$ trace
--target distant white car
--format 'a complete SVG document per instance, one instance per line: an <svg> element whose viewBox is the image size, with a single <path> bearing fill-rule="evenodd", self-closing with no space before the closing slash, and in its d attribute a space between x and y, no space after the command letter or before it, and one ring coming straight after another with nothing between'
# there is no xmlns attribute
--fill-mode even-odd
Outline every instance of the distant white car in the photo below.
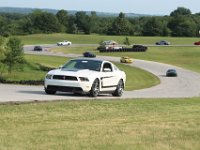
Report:
<svg viewBox="0 0 200 150"><path fill-rule="evenodd" d="M80 94L86 93L93 97L97 96L101 93L109 93L113 95L114 96L121 96L123 93L125 85L126 80L126 76L125 72L118 69L115 65L108 61L98 60L99 59L84 58L80 58L78 59L73 59L61 67L61 68L49 71L46 76L44 85L45 91L48 94L54 94L58 91L67 92L71 92L75 94L79 93Z"/></svg>
<svg viewBox="0 0 200 150"><path fill-rule="evenodd" d="M71 45L72 43L72 42L65 40L66 41L58 42L57 44L58 46Z"/></svg>

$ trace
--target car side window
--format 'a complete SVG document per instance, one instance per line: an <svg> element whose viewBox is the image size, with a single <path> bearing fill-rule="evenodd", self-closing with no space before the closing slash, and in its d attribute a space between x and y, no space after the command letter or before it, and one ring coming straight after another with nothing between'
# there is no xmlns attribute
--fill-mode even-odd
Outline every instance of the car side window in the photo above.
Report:
<svg viewBox="0 0 200 150"><path fill-rule="evenodd" d="M103 72L112 72L113 71L112 66L111 64L106 62L106 63L103 64Z"/></svg>

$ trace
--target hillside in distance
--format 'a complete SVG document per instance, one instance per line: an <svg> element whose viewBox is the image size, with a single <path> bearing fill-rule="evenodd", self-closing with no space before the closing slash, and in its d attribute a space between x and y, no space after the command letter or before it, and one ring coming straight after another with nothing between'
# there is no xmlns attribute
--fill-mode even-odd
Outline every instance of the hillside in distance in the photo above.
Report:
<svg viewBox="0 0 200 150"><path fill-rule="evenodd" d="M27 14L31 13L36 10L39 10L52 13L55 14L60 10L54 9L45 9L31 8L27 8L11 7L0 7L0 13L12 13ZM102 12L96 12L97 16L106 17L116 17L118 16L120 12L118 13ZM136 17L146 16L150 16L152 15L144 14L129 13L125 13L126 17L131 17L129 18ZM75 10L66 10L69 14L73 15L77 12L79 11ZM84 11L88 14L90 14L91 11Z"/></svg>

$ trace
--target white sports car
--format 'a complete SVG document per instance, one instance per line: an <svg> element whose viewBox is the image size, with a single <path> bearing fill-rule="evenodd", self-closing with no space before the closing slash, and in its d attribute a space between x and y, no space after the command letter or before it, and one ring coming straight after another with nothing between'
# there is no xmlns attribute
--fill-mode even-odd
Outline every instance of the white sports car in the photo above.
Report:
<svg viewBox="0 0 200 150"><path fill-rule="evenodd" d="M66 41L58 42L57 45L59 46L69 45L73 44L69 41L65 40Z"/></svg>
<svg viewBox="0 0 200 150"><path fill-rule="evenodd" d="M57 90L58 91L65 92L71 92L75 94L81 94L85 93L91 95L89 96L95 97L99 95L101 93L110 93L114 96L121 96L123 93L125 85L126 78L126 74L122 71L118 69L115 65L108 61L106 61L95 59L83 58L79 58L77 59L73 59L58 69L52 70L48 72L45 78L44 89L45 87L45 92L48 94L55 94Z"/></svg>

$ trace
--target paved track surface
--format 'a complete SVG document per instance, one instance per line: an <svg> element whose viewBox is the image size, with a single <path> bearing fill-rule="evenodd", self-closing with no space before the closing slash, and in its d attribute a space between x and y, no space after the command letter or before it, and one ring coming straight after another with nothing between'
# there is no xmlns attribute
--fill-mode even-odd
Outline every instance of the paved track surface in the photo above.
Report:
<svg viewBox="0 0 200 150"><path fill-rule="evenodd" d="M174 66L161 63L154 62L141 60L136 60L130 65L141 68L154 74L160 79L161 83L158 85L150 88L139 90L129 91L125 91L121 99L128 98L175 98L196 97L200 97L200 74ZM79 96L75 96L71 94L67 93L58 93L55 95L47 95L45 94L43 86L28 86L20 85L0 84L0 102L16 102L23 101L21 102L37 101L41 101L64 100L75 100L94 99L92 98L85 95ZM75 57L79 56L74 54L70 54L54 53L48 52L48 50L40 52L34 52L31 47L27 46L25 49L25 53L31 54L42 55L53 55L58 56ZM173 68L177 70L178 73L178 77L165 77L166 69ZM98 56L98 58L113 61L119 62L120 58L114 57ZM116 98L109 95L101 95L95 99L112 99ZM52 46L48 47L49 48Z"/></svg>

